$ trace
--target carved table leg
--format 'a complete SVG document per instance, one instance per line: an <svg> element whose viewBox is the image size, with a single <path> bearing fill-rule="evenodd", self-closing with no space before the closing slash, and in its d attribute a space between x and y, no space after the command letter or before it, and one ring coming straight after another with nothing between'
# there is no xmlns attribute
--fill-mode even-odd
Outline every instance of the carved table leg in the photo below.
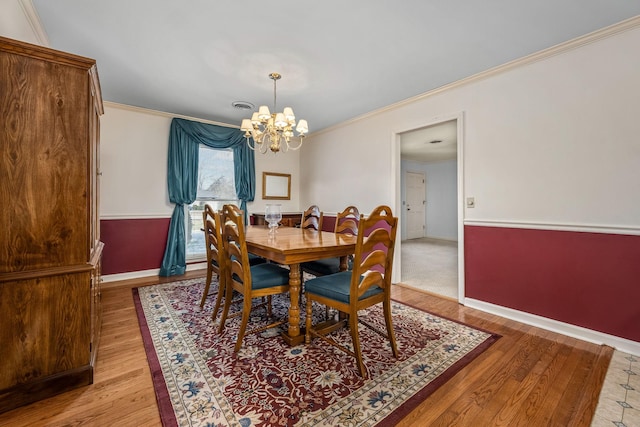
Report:
<svg viewBox="0 0 640 427"><path fill-rule="evenodd" d="M300 264L292 264L290 267L289 281L290 291L289 324L288 331L282 333L284 340L290 345L296 345L301 344L304 340L304 334L301 334L300 329L300 311L299 304L301 280L300 279Z"/></svg>
<svg viewBox="0 0 640 427"><path fill-rule="evenodd" d="M348 256L341 256L340 259L339 267L339 271L346 271L348 268Z"/></svg>

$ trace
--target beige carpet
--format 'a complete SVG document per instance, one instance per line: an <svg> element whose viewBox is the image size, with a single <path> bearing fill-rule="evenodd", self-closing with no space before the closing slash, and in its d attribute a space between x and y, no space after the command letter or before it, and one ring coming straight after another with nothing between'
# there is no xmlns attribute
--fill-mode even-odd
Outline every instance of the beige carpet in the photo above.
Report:
<svg viewBox="0 0 640 427"><path fill-rule="evenodd" d="M457 242L428 238L405 240L401 242L401 283L426 291L458 300L458 269L457 265L458 247Z"/></svg>

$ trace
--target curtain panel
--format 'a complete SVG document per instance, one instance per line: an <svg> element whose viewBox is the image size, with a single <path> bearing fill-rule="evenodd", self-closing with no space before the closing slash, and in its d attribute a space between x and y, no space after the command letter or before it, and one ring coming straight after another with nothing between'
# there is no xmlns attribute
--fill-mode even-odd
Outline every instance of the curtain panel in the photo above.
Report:
<svg viewBox="0 0 640 427"><path fill-rule="evenodd" d="M199 145L203 144L211 148L224 149L231 148L233 151L236 194L241 203L241 208L245 213L245 221L247 221L246 208L246 203L255 199L255 161L254 152L247 145L241 130L176 118L171 122L169 137L167 184L170 202L175 204L174 210L170 222L166 247L160 271L161 276L182 275L186 270L186 251L184 206L194 202L197 194L198 165L199 157Z"/></svg>

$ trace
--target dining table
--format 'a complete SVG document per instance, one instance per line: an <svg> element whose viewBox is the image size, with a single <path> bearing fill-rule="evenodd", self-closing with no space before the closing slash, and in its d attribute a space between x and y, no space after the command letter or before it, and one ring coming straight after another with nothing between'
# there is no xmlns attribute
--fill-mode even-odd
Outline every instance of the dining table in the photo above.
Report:
<svg viewBox="0 0 640 427"><path fill-rule="evenodd" d="M300 264L305 262L334 257L340 257L340 271L346 271L348 256L355 252L357 237L349 234L338 234L331 232L291 227L279 227L272 233L266 225L251 225L246 227L245 234L246 245L249 252L260 256L272 262L278 263L289 267L290 306L288 312L288 330L282 332L283 339L291 346L299 345L304 342L303 329L300 325L300 303L301 275ZM327 332L331 329L332 325L327 325Z"/></svg>

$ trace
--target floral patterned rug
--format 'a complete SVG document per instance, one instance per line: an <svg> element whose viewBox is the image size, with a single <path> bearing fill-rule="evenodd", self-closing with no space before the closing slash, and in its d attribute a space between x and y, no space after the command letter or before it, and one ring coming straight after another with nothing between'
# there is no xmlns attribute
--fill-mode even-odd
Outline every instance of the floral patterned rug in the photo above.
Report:
<svg viewBox="0 0 640 427"><path fill-rule="evenodd" d="M400 358L394 358L387 340L362 325L360 331L364 360L370 379L364 380L359 376L355 359L318 339L307 345L289 347L280 337L277 328L246 336L240 351L234 355L233 349L240 320L239 316L229 319L222 335L217 334L218 322L211 321L211 313L217 290L215 279L204 309L200 309L199 304L204 286L204 278L134 288L134 298L164 427L173 426L359 426L392 425L406 415L431 393L493 343L499 336L395 302L393 306L393 319ZM384 331L384 321L381 308L376 306L361 312L359 317ZM287 317L288 297L279 296L273 299L274 317ZM249 328L265 322L266 310L255 307ZM350 334L346 328L331 335L351 347ZM326 317L324 307L314 306L314 323ZM241 309L239 304L233 304L230 311ZM302 326L306 310L301 308Z"/></svg>

